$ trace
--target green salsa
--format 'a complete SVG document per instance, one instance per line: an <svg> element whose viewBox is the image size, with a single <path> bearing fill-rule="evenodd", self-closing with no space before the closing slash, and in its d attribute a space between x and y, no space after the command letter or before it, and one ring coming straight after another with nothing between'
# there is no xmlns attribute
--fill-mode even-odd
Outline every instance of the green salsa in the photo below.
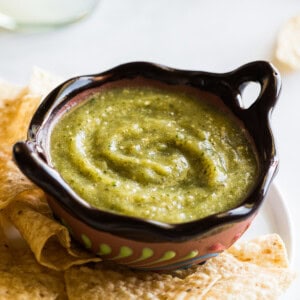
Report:
<svg viewBox="0 0 300 300"><path fill-rule="evenodd" d="M205 95L197 96L191 93L154 86L129 86L118 86L97 90L86 97L82 104L74 107L56 122L52 130L50 142L50 154L53 166L58 170L62 177L82 199L98 208L123 214L171 223L187 222L230 209L238 205L245 197L254 185L257 177L258 167L255 151L246 131L238 120L228 111L222 107L206 102Z"/></svg>

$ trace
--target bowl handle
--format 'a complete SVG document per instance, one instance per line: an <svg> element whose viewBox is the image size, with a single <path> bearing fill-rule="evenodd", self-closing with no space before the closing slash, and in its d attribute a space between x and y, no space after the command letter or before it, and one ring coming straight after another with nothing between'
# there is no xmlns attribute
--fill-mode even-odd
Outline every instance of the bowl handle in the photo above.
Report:
<svg viewBox="0 0 300 300"><path fill-rule="evenodd" d="M280 93L281 87L281 79L279 73L276 69L271 63L264 61L256 61L244 65L237 69L229 73L227 79L230 85L241 94L243 90L249 82L255 82L260 84L260 93L257 98L248 108L242 108L239 102L240 108L250 112L255 111L259 111L266 114L271 111L275 104Z"/></svg>

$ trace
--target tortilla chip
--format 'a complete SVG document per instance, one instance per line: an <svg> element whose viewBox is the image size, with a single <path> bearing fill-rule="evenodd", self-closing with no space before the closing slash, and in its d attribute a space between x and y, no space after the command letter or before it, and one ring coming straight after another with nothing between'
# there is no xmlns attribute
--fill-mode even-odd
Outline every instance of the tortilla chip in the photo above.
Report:
<svg viewBox="0 0 300 300"><path fill-rule="evenodd" d="M21 193L28 190L33 190L37 189L34 184L27 179L20 171L12 160L11 148L7 146L6 147L2 145L0 149L0 210L4 208Z"/></svg>
<svg viewBox="0 0 300 300"><path fill-rule="evenodd" d="M6 240L6 237L2 228L2 225L0 221L0 270L7 270L10 266L13 260L12 254L9 250L9 246ZM1 222L1 218L0 220Z"/></svg>
<svg viewBox="0 0 300 300"><path fill-rule="evenodd" d="M30 120L41 101L42 97L46 95L49 91L59 83L62 79L54 76L38 68L35 68L28 87L23 88L0 81L0 134L0 210L6 206L19 194L25 191L36 188L18 169L12 160L12 150L13 144L19 140L24 140L27 135L27 131Z"/></svg>
<svg viewBox="0 0 300 300"><path fill-rule="evenodd" d="M278 235L269 235L248 243L239 243L231 249L214 258L208 260L205 264L194 266L185 270L179 270L163 274L138 271L133 271L127 268L105 263L99 263L94 266L73 267L65 272L66 288L69 299L170 299L221 299L236 299L276 299L289 285L295 276L285 265L286 258L282 259L286 254L283 244ZM267 250L271 246L270 252L277 255L271 255ZM253 256L250 261L244 259ZM250 245L257 245L253 250ZM273 259L277 256L281 259Z"/></svg>
<svg viewBox="0 0 300 300"><path fill-rule="evenodd" d="M276 278L274 273L268 274L264 273L240 275L234 275L223 280L218 281L213 287L205 296L203 299L208 300L220 299L220 295L222 295L222 299L227 300L225 299L247 300L276 299L282 294L282 288L276 284L279 281L286 281L290 282L289 275L285 273L281 272L280 273L281 278ZM287 275L288 278L283 278Z"/></svg>
<svg viewBox="0 0 300 300"><path fill-rule="evenodd" d="M35 186L21 173L12 160L12 147L14 143L21 139L26 139L28 125L33 114L40 102L42 96L30 96L26 93L29 91L25 88L21 89L16 88L17 92L14 92L14 87L10 86L10 92L3 93L3 90L6 85L0 85L0 129L1 127L0 136L0 210L9 204L16 196L24 191L31 189L35 189ZM17 98L13 98L13 96L17 96Z"/></svg>
<svg viewBox="0 0 300 300"><path fill-rule="evenodd" d="M19 97L22 92L22 91L24 88L10 83L0 79L0 110L3 106L3 104L4 100L11 99L15 99Z"/></svg>
<svg viewBox="0 0 300 300"><path fill-rule="evenodd" d="M210 273L212 277L214 274L221 275L221 277L203 299L215 299L221 294L223 299L277 299L288 287L294 278L295 276L289 269L285 268L271 267L272 266L266 267L243 261L242 261L228 253L224 253L215 259L206 263L203 267L203 271Z"/></svg>
<svg viewBox="0 0 300 300"><path fill-rule="evenodd" d="M296 16L287 21L283 26L279 33L277 41L277 45L275 55L275 62L282 71L286 71L299 70L300 68L300 16Z"/></svg>
<svg viewBox="0 0 300 300"><path fill-rule="evenodd" d="M15 99L7 99L2 101L2 106L0 109L0 125L1 129L0 134L1 147L4 145L12 146L16 142L21 139L25 139L27 135L27 131L30 120L31 119L41 100L41 96L31 96L26 93L27 91L25 88L19 98Z"/></svg>
<svg viewBox="0 0 300 300"><path fill-rule="evenodd" d="M50 275L46 273L40 274L32 274L22 270L14 270L10 271L0 271L0 294L2 299L9 300L15 300L20 299L24 300L47 299L67 299L67 297L60 295L59 290L57 287L57 278Z"/></svg>
<svg viewBox="0 0 300 300"><path fill-rule="evenodd" d="M265 267L275 267L288 268L289 263L287 254L285 246L282 240L278 234L274 234L270 235L266 235L260 236L255 238L250 241L240 241L227 250L228 252L241 261L248 262Z"/></svg>
<svg viewBox="0 0 300 300"><path fill-rule="evenodd" d="M93 267L74 267L66 271L65 276L67 292L69 299L122 299L174 299L178 298L182 299L187 294L192 293L198 297L197 299L206 293L218 279L218 277L211 277L204 273L193 274L184 278L176 275L176 273L172 274L163 274L130 270L130 269L112 264L101 263Z"/></svg>
<svg viewBox="0 0 300 300"><path fill-rule="evenodd" d="M44 97L55 87L63 81L63 78L60 77L56 75L50 73L38 67L34 67L32 73L29 83L28 88L29 94L34 95L38 95L42 97Z"/></svg>
<svg viewBox="0 0 300 300"><path fill-rule="evenodd" d="M18 229L22 236L27 242L35 256L38 262L42 265L55 270L64 270L76 264L82 264L93 261L100 261L100 258L96 257L92 254L83 250L79 249L73 244L71 243L71 239L67 228L53 219L51 212L42 194L38 195L41 198L35 197L29 191L28 193L24 193L20 196L4 210L5 214L9 217L14 226Z"/></svg>
<svg viewBox="0 0 300 300"><path fill-rule="evenodd" d="M6 236L3 229L3 223L1 220L0 233L0 299L11 300L20 299L24 300L29 299L53 299L62 300L67 299L63 277L63 273L50 270L38 264L35 259L29 247L15 248Z"/></svg>

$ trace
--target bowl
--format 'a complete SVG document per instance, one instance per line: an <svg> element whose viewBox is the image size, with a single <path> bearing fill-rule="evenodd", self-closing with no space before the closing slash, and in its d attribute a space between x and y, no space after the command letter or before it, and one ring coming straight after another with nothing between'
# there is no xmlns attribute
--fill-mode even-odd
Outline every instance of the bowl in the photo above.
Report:
<svg viewBox="0 0 300 300"><path fill-rule="evenodd" d="M87 249L107 260L112 260L118 263L137 269L159 271L171 270L197 264L217 255L232 245L247 229L256 215L267 193L278 166L278 160L272 132L270 128L270 116L280 92L281 82L278 72L270 63L263 61L256 61L244 65L230 72L224 73L211 73L199 71L190 71L173 69L165 66L144 62L134 62L121 65L100 74L75 77L64 82L47 95L34 115L29 126L27 140L16 143L13 149L14 160L22 172L32 181L46 192L49 205L57 219L68 228L73 238L78 241ZM172 224L123 215L98 209L90 205L77 195L62 178L57 170L51 165L49 150L49 137L52 124L73 106L78 104L93 89L122 80L142 80L154 81L168 85L186 87L212 94L220 99L225 105L243 124L254 142L257 151L259 170L257 182L240 205L227 211L184 223ZM260 84L260 92L256 100L246 109L242 103L242 91L251 81Z"/></svg>

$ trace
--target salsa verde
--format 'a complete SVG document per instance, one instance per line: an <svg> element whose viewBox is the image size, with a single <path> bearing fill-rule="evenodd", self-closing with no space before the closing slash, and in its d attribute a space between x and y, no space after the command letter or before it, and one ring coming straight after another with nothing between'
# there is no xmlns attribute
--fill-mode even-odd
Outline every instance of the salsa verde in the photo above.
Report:
<svg viewBox="0 0 300 300"><path fill-rule="evenodd" d="M86 201L97 208L127 215L171 223L187 222L230 209L238 205L254 186L258 171L258 166L255 151L246 131L239 121L227 110L206 101L205 97L199 97L183 91L176 91L153 86L122 86L100 90L88 95L82 104L76 106L59 119L52 130L50 144L50 152L52 163L73 190Z"/></svg>

